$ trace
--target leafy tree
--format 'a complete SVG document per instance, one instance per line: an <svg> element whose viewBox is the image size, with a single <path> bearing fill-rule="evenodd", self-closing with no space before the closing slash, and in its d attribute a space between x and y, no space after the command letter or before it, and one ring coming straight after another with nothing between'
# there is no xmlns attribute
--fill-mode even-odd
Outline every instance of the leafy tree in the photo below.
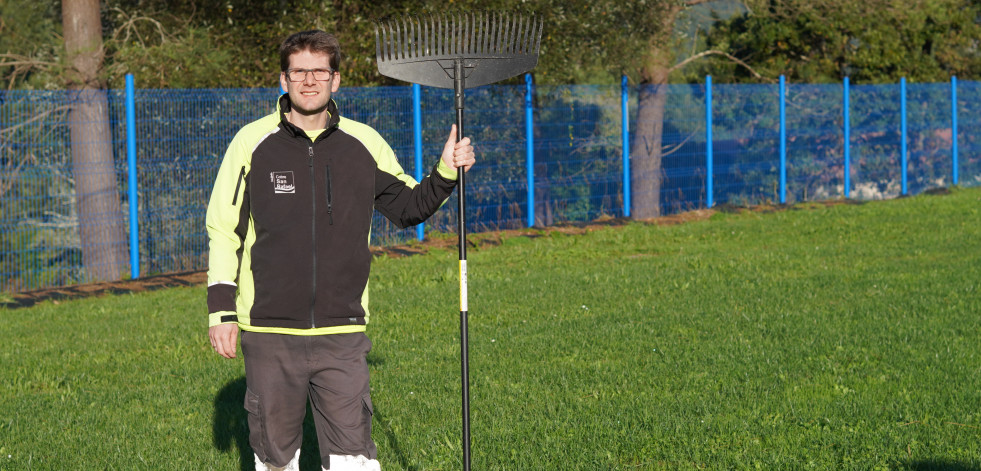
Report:
<svg viewBox="0 0 981 471"><path fill-rule="evenodd" d="M951 75L976 76L981 72L981 53L977 45L981 37L981 27L978 23L981 8L974 0L870 0L859 2L846 2L842 0L769 0L757 2L752 11L717 24L708 37L708 47L725 51L740 58L762 74L771 77L784 75L791 81L810 83L840 82L847 75L855 83L896 83L902 76L911 81L928 82L947 81ZM707 66L722 81L755 81L746 72L729 64L714 62Z"/></svg>

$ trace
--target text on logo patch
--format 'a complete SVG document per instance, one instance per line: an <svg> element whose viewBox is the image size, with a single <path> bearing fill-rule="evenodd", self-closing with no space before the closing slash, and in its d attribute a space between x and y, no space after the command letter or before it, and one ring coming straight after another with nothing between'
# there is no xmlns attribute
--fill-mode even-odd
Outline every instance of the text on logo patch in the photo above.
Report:
<svg viewBox="0 0 981 471"><path fill-rule="evenodd" d="M270 173L270 180L274 185L274 192L278 194L291 194L295 193L294 175L292 171L279 171Z"/></svg>

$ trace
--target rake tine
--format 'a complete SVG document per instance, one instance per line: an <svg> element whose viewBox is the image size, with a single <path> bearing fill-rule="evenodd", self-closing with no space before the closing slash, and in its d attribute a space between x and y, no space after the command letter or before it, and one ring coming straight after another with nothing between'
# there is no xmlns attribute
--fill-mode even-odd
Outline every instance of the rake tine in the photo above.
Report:
<svg viewBox="0 0 981 471"><path fill-rule="evenodd" d="M403 38L402 24L400 19L396 19L393 23L394 35L395 46L395 50L393 53L395 60L400 60L404 59L405 42Z"/></svg>
<svg viewBox="0 0 981 471"><path fill-rule="evenodd" d="M439 56L448 55L449 42L450 40L447 22L449 21L444 14L441 14L437 19L437 33L436 37L437 43L437 55Z"/></svg>
<svg viewBox="0 0 981 471"><path fill-rule="evenodd" d="M502 16L502 33L500 42L501 46L500 53L504 54L508 54L510 50L511 21L509 16Z"/></svg>
<svg viewBox="0 0 981 471"><path fill-rule="evenodd" d="M443 21L444 37L447 39L443 46L443 55L450 55L454 53L454 42L455 44L454 31L452 17L446 16L444 14Z"/></svg>
<svg viewBox="0 0 981 471"><path fill-rule="evenodd" d="M402 59L407 59L410 57L411 47L410 24L411 24L410 20L403 19L402 24L402 37L404 38L402 41Z"/></svg>
<svg viewBox="0 0 981 471"><path fill-rule="evenodd" d="M382 30L384 40L383 49L383 54L387 60L394 60L394 48L396 45L393 28L391 23L383 23Z"/></svg>
<svg viewBox="0 0 981 471"><path fill-rule="evenodd" d="M500 40L501 36L500 32L502 27L501 23L499 20L500 14L495 14L491 24L492 25L491 36L491 41L490 54L496 54L500 52Z"/></svg>
<svg viewBox="0 0 981 471"><path fill-rule="evenodd" d="M448 55L452 54L452 45L453 39L452 37L453 33L451 25L451 18L444 14L441 18L441 26L442 34L437 39L443 38L441 46L442 51L440 52L444 55Z"/></svg>
<svg viewBox="0 0 981 471"><path fill-rule="evenodd" d="M477 37L479 30L479 26L478 13L471 14L470 25L470 33L468 36L468 40L470 47L471 54L476 54L479 49L479 40Z"/></svg>
<svg viewBox="0 0 981 471"><path fill-rule="evenodd" d="M520 19L517 22L517 24L514 45L513 44L515 54L524 54L523 40L526 33L527 25L527 21Z"/></svg>
<svg viewBox="0 0 981 471"><path fill-rule="evenodd" d="M393 59L393 48L395 44L390 24L383 24L382 29L383 38L384 42L383 47L383 57L387 60Z"/></svg>
<svg viewBox="0 0 981 471"><path fill-rule="evenodd" d="M463 28L464 20L459 16L453 16L453 55L457 56L463 54Z"/></svg>
<svg viewBox="0 0 981 471"><path fill-rule="evenodd" d="M519 18L511 21L512 26L511 31L511 35L509 43L509 54L519 54L519 45L520 37L522 30L522 24Z"/></svg>
<svg viewBox="0 0 981 471"><path fill-rule="evenodd" d="M528 40L530 37L530 33L532 29L532 23L530 19L524 19L522 22L522 26L521 33L518 39L518 53L523 55L528 53Z"/></svg>
<svg viewBox="0 0 981 471"><path fill-rule="evenodd" d="M535 32L537 28L537 22L535 19L531 18L528 23L529 25L528 33L524 41L525 47L525 54L529 55L534 53L534 48Z"/></svg>
<svg viewBox="0 0 981 471"><path fill-rule="evenodd" d="M384 24L383 28L386 38L385 50L384 52L387 59L392 60L396 60L396 54L395 50L398 45L395 36L394 25L394 21Z"/></svg>
<svg viewBox="0 0 981 471"><path fill-rule="evenodd" d="M471 38L470 39L471 24L470 15L466 14L462 19L461 36L461 52L465 55L471 54L470 48Z"/></svg>
<svg viewBox="0 0 981 471"><path fill-rule="evenodd" d="M405 50L406 54L404 58L409 59L414 56L414 24L412 18L406 18L403 23L405 30Z"/></svg>
<svg viewBox="0 0 981 471"><path fill-rule="evenodd" d="M432 30L428 21L424 18L420 20L422 25L423 33L423 55L428 55L432 54L431 39Z"/></svg>
<svg viewBox="0 0 981 471"><path fill-rule="evenodd" d="M535 33L537 26L537 21L533 18L529 20L529 30L528 35L525 42L526 44L526 54L533 54L535 50L533 47L533 45L535 38Z"/></svg>
<svg viewBox="0 0 981 471"><path fill-rule="evenodd" d="M540 50L540 46L542 33L543 29L543 22L538 20L538 28L535 34L535 45L533 51L536 56Z"/></svg>
<svg viewBox="0 0 981 471"><path fill-rule="evenodd" d="M376 37L380 37L379 42L381 44L376 44L376 54L379 62L390 60L388 52L389 42L387 35L386 26L387 25L381 24L376 27Z"/></svg>
<svg viewBox="0 0 981 471"><path fill-rule="evenodd" d="M413 40L412 43L413 58L417 58L422 55L421 46L421 26L417 18L413 18L411 22Z"/></svg>
<svg viewBox="0 0 981 471"><path fill-rule="evenodd" d="M469 52L467 48L468 38L467 39L468 29L468 14L461 14L458 19L459 47L459 53L462 55L467 55Z"/></svg>
<svg viewBox="0 0 981 471"><path fill-rule="evenodd" d="M488 23L487 12L482 12L479 19L480 25L480 32L477 38L478 44L478 53L482 54L486 54L487 50L487 27Z"/></svg>
<svg viewBox="0 0 981 471"><path fill-rule="evenodd" d="M390 60L395 60L397 56L396 49L398 45L395 35L394 22L386 24L386 28L387 38L386 54Z"/></svg>

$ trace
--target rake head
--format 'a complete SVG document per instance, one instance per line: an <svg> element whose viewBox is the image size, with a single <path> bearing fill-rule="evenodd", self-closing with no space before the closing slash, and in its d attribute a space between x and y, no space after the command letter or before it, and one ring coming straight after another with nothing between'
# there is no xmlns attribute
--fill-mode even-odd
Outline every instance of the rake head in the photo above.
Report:
<svg viewBox="0 0 981 471"><path fill-rule="evenodd" d="M377 63L380 74L400 80L440 88L454 88L456 61L462 62L465 88L471 88L500 81L528 72L537 65L543 23L536 19L498 13L485 14L466 14L455 16L444 15L396 20L375 25Z"/></svg>

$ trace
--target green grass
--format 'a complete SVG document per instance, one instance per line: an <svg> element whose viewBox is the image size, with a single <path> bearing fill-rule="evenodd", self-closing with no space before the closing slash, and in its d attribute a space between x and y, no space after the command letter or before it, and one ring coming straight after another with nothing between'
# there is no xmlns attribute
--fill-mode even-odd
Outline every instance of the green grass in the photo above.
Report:
<svg viewBox="0 0 981 471"><path fill-rule="evenodd" d="M857 205L804 205L773 213L716 214L709 220L674 226L631 224L576 236L544 231L542 236L509 238L500 246L469 251L473 469L487 470L782 469L981 470L981 189L957 189L950 195L916 197ZM39 305L0 314L0 469L252 469L241 402L244 391L243 362L218 359L209 349L205 333L205 289L197 287ZM425 256L376 260L372 274L372 388L375 407L374 434L384 469L449 470L461 468L457 268L455 251L436 251ZM302 467L318 469L310 432Z"/></svg>

